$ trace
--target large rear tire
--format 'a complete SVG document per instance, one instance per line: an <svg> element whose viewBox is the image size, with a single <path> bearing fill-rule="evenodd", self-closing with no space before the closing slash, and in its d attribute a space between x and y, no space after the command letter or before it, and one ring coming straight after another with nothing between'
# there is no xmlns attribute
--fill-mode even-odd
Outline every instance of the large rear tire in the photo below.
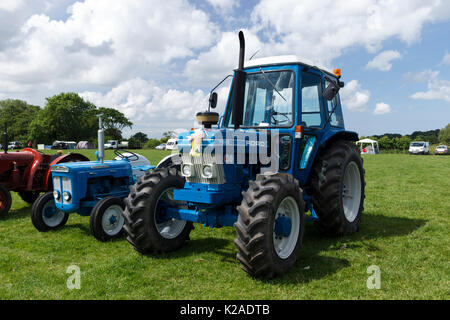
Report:
<svg viewBox="0 0 450 320"><path fill-rule="evenodd" d="M193 227L192 222L172 219L164 219L164 206L179 205L181 204L173 199L173 190L183 188L185 183L185 178L182 176L178 167L174 166L158 169L152 172L148 172L142 177L138 181L131 189L129 196L125 201L126 207L124 213L125 222L124 229L127 235L127 239L137 251L143 254L172 252L180 248L189 239L189 235Z"/></svg>
<svg viewBox="0 0 450 320"><path fill-rule="evenodd" d="M364 176L363 161L357 148L354 144L348 141L338 140L329 147L320 153L314 165L311 178L312 202L315 211L319 219L315 224L323 234L333 236L349 235L358 231L362 216L365 194L364 195L365 183Z"/></svg>
<svg viewBox="0 0 450 320"><path fill-rule="evenodd" d="M12 201L11 195L9 190L4 186L0 184L0 217L5 216L9 211L11 207Z"/></svg>
<svg viewBox="0 0 450 320"><path fill-rule="evenodd" d="M297 261L303 238L305 221L305 205L298 181L288 174L279 173L272 176L258 175L255 181L250 182L249 189L243 193L243 199L241 204L238 208L238 221L234 224L237 234L234 242L238 250L237 257L241 264L243 270L254 277L271 278L286 273Z"/></svg>

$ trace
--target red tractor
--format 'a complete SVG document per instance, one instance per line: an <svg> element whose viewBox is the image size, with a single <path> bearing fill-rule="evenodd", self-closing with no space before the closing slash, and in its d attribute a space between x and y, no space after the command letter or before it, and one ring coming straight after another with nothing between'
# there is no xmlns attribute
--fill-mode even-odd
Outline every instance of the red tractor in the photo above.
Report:
<svg viewBox="0 0 450 320"><path fill-rule="evenodd" d="M3 136L3 148L4 152L0 152L0 217L7 214L11 206L12 200L10 192L13 191L18 192L21 198L25 201L31 204L35 201L41 192L46 192L52 189L52 183L50 166L58 163L80 161L89 161L89 159L81 154L51 155L47 155L30 148L26 148L19 152L12 152L8 153L8 138L5 125L5 132Z"/></svg>

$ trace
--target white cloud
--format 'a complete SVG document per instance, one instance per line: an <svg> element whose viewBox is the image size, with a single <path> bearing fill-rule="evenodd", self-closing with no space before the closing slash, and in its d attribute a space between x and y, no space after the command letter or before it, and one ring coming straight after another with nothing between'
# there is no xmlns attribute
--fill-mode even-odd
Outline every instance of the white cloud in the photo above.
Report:
<svg viewBox="0 0 450 320"><path fill-rule="evenodd" d="M423 92L417 92L410 96L414 99L435 100L441 100L445 101L450 102L450 81L444 80L434 79L428 82L428 90Z"/></svg>
<svg viewBox="0 0 450 320"><path fill-rule="evenodd" d="M234 7L238 7L239 5L238 1L236 0L207 0L214 8L216 10L220 13L222 14L226 14L230 13L233 9Z"/></svg>
<svg viewBox="0 0 450 320"><path fill-rule="evenodd" d="M381 71L388 71L391 69L393 60L401 58L401 54L397 51L392 50L388 50L382 52L376 56L375 56L373 60L369 61L367 65L366 66L367 69L377 69Z"/></svg>
<svg viewBox="0 0 450 320"><path fill-rule="evenodd" d="M450 65L450 53L446 53L443 58L441 64L444 65Z"/></svg>
<svg viewBox="0 0 450 320"><path fill-rule="evenodd" d="M391 113L392 109L391 109L390 105L389 105L385 103L377 103L375 108L373 114L378 115L382 115L386 114Z"/></svg>
<svg viewBox="0 0 450 320"><path fill-rule="evenodd" d="M427 69L420 72L408 72L404 74L403 75L403 79L407 82L426 82L437 78L440 72L438 71L434 71L430 69Z"/></svg>
<svg viewBox="0 0 450 320"><path fill-rule="evenodd" d="M7 11L12 12L17 10L23 6L23 0L1 0L0 3L0 10L4 10Z"/></svg>
<svg viewBox="0 0 450 320"><path fill-rule="evenodd" d="M354 46L363 46L370 52L375 52L381 48L383 41L392 38L398 38L409 44L419 41L422 28L425 23L449 18L450 14L450 6L447 1L433 0L429 1L409 0L390 0L382 1L372 0L346 1L326 0L322 1L310 0L287 0L283 1L263 0L254 9L252 17L257 29L263 31L266 35L277 47L281 53L295 53L310 59L320 57L322 64L329 64L331 60L341 55L344 49Z"/></svg>
<svg viewBox="0 0 450 320"><path fill-rule="evenodd" d="M370 92L362 88L361 84L357 80L353 80L347 83L346 83L344 87L340 92L341 101L343 106L348 109L354 111L366 111L366 106L370 98Z"/></svg>

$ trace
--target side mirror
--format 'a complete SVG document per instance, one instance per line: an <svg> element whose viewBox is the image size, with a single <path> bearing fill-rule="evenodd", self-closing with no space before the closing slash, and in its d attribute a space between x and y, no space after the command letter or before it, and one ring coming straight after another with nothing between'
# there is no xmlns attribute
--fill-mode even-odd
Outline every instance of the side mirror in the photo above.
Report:
<svg viewBox="0 0 450 320"><path fill-rule="evenodd" d="M328 86L325 90L322 95L326 100L331 101L337 94L340 89L340 86L333 82L330 82Z"/></svg>
<svg viewBox="0 0 450 320"><path fill-rule="evenodd" d="M216 109L218 98L218 96L216 92L213 92L210 96L209 100L209 104L210 108L214 109L215 107Z"/></svg>

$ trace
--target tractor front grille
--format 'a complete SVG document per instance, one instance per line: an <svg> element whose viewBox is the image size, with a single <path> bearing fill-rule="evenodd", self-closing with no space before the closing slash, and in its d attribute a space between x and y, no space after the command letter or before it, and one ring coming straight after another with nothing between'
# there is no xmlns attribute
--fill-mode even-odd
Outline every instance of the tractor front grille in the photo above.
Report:
<svg viewBox="0 0 450 320"><path fill-rule="evenodd" d="M187 182L191 183L212 184L224 184L226 181L224 171L223 164L217 164L215 159L212 155L208 154L204 154L199 156L192 156L189 154L182 154L182 160L183 164L192 164L193 168L193 175L186 178ZM211 178L203 178L201 172L202 166L206 164L210 164L214 165L215 169L215 176Z"/></svg>

